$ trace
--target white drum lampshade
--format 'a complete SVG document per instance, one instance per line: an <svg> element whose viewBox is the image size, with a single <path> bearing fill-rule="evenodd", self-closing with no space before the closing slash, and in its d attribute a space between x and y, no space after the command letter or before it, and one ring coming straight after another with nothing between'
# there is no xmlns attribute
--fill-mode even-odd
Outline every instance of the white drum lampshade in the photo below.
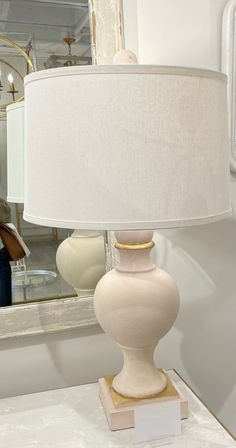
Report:
<svg viewBox="0 0 236 448"><path fill-rule="evenodd" d="M170 276L154 266L149 259L152 233L149 229L194 225L212 222L228 216L231 211L229 196L229 148L227 114L227 90L226 77L220 73L198 69L133 65L113 66L92 66L51 69L28 75L25 79L25 128L26 164L25 219L36 224L83 229L120 230L116 233L121 257L119 265L100 280L95 291L95 309L99 324L121 345L124 355L124 365L120 373L113 379L113 388L121 395L138 398L148 397L163 390L166 385L166 376L153 365L153 352L157 343L173 325L179 309L179 296L175 283Z"/></svg>
<svg viewBox="0 0 236 448"><path fill-rule="evenodd" d="M207 70L133 65L127 66L99 66L62 68L47 70L30 74L25 78L26 114L26 175L25 220L44 225L88 229L152 229L199 224L222 218L230 212L229 190L226 79L225 75Z"/></svg>
<svg viewBox="0 0 236 448"><path fill-rule="evenodd" d="M19 102L8 106L6 110L7 112L7 198L8 202L19 203L24 203L24 102Z"/></svg>

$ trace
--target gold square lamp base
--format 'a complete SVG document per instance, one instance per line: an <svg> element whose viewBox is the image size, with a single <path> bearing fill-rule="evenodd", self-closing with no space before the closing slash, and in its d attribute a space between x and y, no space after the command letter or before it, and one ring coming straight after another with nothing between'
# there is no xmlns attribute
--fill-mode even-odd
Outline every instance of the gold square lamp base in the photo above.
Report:
<svg viewBox="0 0 236 448"><path fill-rule="evenodd" d="M184 419L188 417L188 402L174 383L169 377L166 372L162 370L162 372L167 376L167 386L162 392L147 398L138 399L125 397L118 394L112 387L112 382L115 375L108 375L103 378L99 379L99 389L100 397L107 419L110 429L115 430L126 429L134 427L134 409L138 406L148 404L161 403L164 401L179 401L181 410L181 419Z"/></svg>

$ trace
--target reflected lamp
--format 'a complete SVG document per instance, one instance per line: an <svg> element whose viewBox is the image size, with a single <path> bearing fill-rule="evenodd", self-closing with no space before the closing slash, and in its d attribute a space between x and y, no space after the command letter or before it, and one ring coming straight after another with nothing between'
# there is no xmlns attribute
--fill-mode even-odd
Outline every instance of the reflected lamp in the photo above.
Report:
<svg viewBox="0 0 236 448"><path fill-rule="evenodd" d="M76 230L58 246L56 257L56 261L57 267L63 279L74 288L77 296L91 296L99 279L101 278L105 271L105 257L104 238L100 231L82 231ZM7 112L7 198L8 202L19 203L24 203L24 102L19 102L8 106L6 110ZM19 217L17 213L17 222L20 232Z"/></svg>

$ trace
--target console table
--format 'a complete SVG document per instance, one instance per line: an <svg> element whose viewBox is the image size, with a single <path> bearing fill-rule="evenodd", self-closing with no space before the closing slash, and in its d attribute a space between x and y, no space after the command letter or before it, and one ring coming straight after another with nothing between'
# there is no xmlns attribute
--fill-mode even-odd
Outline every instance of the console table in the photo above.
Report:
<svg viewBox="0 0 236 448"><path fill-rule="evenodd" d="M11 448L115 448L152 448L162 446L169 446L173 448L227 448L236 447L236 442L189 388L181 379L175 371L168 371L170 376L187 398L189 402L190 417L182 422L182 434L176 437L139 444L135 443L134 429L110 432L99 398L97 383L8 398L0 399L0 447Z"/></svg>

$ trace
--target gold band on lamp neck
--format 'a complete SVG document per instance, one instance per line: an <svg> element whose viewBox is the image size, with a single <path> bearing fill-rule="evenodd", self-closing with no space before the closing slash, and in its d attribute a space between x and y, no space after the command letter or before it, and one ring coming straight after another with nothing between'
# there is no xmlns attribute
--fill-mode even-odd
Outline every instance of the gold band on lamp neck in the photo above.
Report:
<svg viewBox="0 0 236 448"><path fill-rule="evenodd" d="M155 245L156 244L152 241L148 242L140 243L118 243L120 242L115 243L115 247L116 249L127 250L137 250L150 249L154 247Z"/></svg>

